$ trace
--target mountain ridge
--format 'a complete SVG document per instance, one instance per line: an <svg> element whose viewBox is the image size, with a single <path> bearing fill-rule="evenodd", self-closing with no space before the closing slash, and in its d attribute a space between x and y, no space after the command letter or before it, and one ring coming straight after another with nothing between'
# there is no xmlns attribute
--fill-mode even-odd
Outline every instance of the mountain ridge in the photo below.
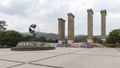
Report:
<svg viewBox="0 0 120 68"><path fill-rule="evenodd" d="M56 40L58 39L58 34L52 33L40 32L38 32L36 36L37 37L43 36L44 37L47 39L51 39ZM86 38L88 36L86 35L75 35L75 38ZM28 32L21 33L24 35L31 35L31 36L33 35ZM98 35L94 35L94 37L100 38L102 36ZM67 36L66 37L67 39Z"/></svg>

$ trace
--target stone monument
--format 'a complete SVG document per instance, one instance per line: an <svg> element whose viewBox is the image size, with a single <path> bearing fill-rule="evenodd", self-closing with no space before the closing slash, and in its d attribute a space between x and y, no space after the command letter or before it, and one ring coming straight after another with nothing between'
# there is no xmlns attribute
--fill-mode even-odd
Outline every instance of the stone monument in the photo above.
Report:
<svg viewBox="0 0 120 68"><path fill-rule="evenodd" d="M58 18L58 44L64 44L65 42L65 20L61 18Z"/></svg>
<svg viewBox="0 0 120 68"><path fill-rule="evenodd" d="M36 29L37 25L35 24L31 24L29 28L29 32L33 35L33 39L37 33L36 34Z"/></svg>
<svg viewBox="0 0 120 68"><path fill-rule="evenodd" d="M68 44L70 44L74 42L74 20L75 16L71 13L66 14L68 15Z"/></svg>
<svg viewBox="0 0 120 68"><path fill-rule="evenodd" d="M106 40L106 17L107 13L106 10L101 10L101 40L105 42Z"/></svg>
<svg viewBox="0 0 120 68"><path fill-rule="evenodd" d="M57 44L55 43L51 43L43 42L35 41L34 39L37 34L38 32L39 34L39 30L38 27L39 29L38 25L34 24L31 24L28 29L29 29L29 32L33 35L33 39L30 41L22 41L17 44L17 47L56 47ZM38 29L38 30L37 31L37 29Z"/></svg>
<svg viewBox="0 0 120 68"><path fill-rule="evenodd" d="M92 42L93 34L93 15L94 13L92 9L87 9L88 17L87 22L88 20L88 36L87 41L92 43L93 41Z"/></svg>

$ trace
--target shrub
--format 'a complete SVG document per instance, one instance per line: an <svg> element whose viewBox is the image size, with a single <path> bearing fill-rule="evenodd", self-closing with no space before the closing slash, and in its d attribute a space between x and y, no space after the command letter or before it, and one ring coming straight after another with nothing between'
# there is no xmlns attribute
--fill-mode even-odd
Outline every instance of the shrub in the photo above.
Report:
<svg viewBox="0 0 120 68"><path fill-rule="evenodd" d="M28 46L24 47L26 46L22 46L20 47L12 47L11 50L14 51L30 51L43 50L52 50L56 48L54 47L38 47Z"/></svg>
<svg viewBox="0 0 120 68"><path fill-rule="evenodd" d="M105 44L106 47L115 47L117 45L115 44Z"/></svg>

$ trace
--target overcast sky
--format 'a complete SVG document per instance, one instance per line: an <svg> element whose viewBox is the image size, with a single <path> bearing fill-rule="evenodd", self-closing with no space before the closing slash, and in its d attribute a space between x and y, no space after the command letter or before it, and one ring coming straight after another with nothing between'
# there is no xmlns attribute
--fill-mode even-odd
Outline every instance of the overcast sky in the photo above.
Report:
<svg viewBox="0 0 120 68"><path fill-rule="evenodd" d="M41 32L54 33L58 34L58 22L57 18L61 17L66 20L66 36L67 34L67 14L68 12L72 12L75 16L75 35L82 34L86 34L87 36L87 9L92 8L94 12L93 18L93 22L94 26L93 27L94 31L94 35L100 35L101 33L101 17L100 10L107 9L106 24L107 29L106 27L107 34L114 29L116 29L120 28L120 0L0 0L0 20L4 20L7 22L8 26L7 25L8 30L15 30L21 32L28 32L28 27L31 26L29 25L34 23L37 24L39 27Z"/></svg>

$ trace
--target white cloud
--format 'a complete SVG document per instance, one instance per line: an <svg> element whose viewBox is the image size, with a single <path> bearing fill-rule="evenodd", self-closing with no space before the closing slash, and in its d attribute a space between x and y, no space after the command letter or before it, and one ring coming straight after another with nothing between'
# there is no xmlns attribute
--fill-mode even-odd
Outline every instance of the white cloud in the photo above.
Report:
<svg viewBox="0 0 120 68"><path fill-rule="evenodd" d="M0 0L0 6L6 6L10 5L10 0Z"/></svg>
<svg viewBox="0 0 120 68"><path fill-rule="evenodd" d="M40 29L40 31L45 32L53 33L57 33L58 29L58 25L57 18L61 17L65 19L66 21L66 36L67 34L67 14L68 12L72 12L75 16L75 34L87 34L87 11L85 11L89 8L93 8L94 14L94 33L95 35L99 34L100 36L101 28L100 10L105 9L107 10L107 35L112 29L119 28L120 26L119 20L120 16L120 11L119 7L120 5L120 1L118 0L109 0L111 1L105 0L73 0L51 0L23 0L1 0L0 5L0 16L1 20L6 20L8 25L8 29L13 29L22 32L27 32L30 24L35 23L39 25Z"/></svg>
<svg viewBox="0 0 120 68"><path fill-rule="evenodd" d="M114 29L120 29L120 22L119 21L120 17L120 13L108 13L107 16L107 33Z"/></svg>

